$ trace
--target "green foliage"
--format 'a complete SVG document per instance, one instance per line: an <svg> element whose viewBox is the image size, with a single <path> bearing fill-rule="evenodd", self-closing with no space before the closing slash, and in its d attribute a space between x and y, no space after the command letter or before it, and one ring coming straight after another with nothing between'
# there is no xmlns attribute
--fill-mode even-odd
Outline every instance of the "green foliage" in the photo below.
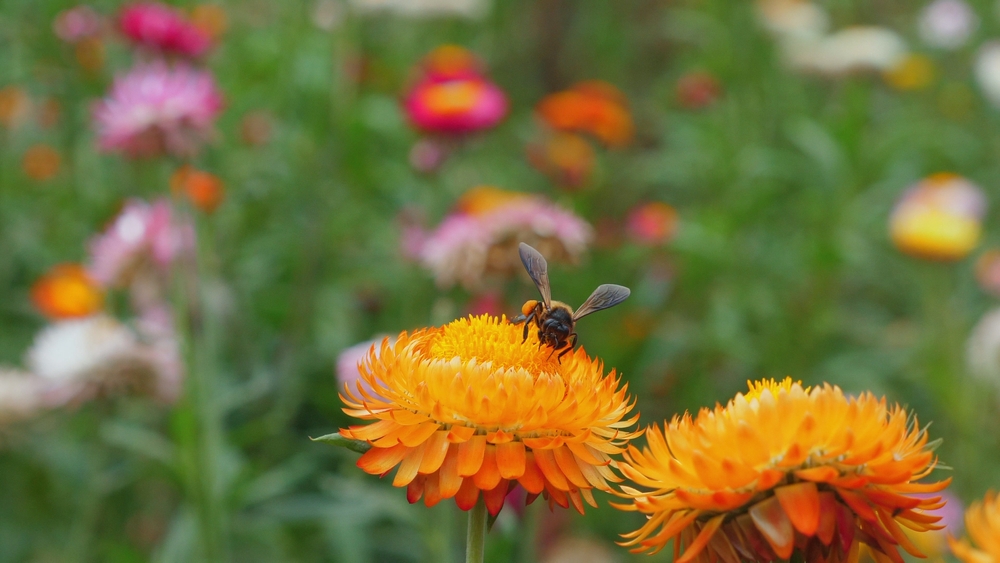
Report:
<svg viewBox="0 0 1000 563"><path fill-rule="evenodd" d="M352 423L342 411L332 367L340 350L372 336L440 323L463 313L471 295L463 290L438 290L427 272L400 257L398 215L405 207L420 206L434 223L472 186L483 184L546 194L595 223L621 224L632 205L649 200L667 201L681 212L681 230L669 247L653 249L620 240L596 247L579 267L552 266L556 297L579 303L599 282L623 283L635 291L627 303L580 322L580 341L626 378L646 425L729 399L752 378L792 376L812 385L827 381L854 393L868 389L911 407L943 442L937 453L953 469L954 490L967 501L1000 484L994 388L968 376L963 354L969 328L993 303L975 285L971 259L951 265L921 263L896 252L886 234L890 206L908 185L937 170L957 171L994 193L1000 169L998 112L976 96L963 116L939 109L950 88L972 89L972 48L946 55L933 52L939 75L925 91L894 92L876 74L827 79L793 74L783 67L772 41L756 24L751 2L723 0L581 2L498 0L484 21L353 15L345 6L331 31L313 25L311 2L227 1L230 28L208 61L227 97L218 139L193 162L224 180L227 198L213 216L200 218L203 291L211 319L195 365L214 374L197 401L168 405L133 398L99 401L55 412L0 433L0 561L282 561L377 562L458 561L466 520L449 501L431 509L406 505L404 492L353 467L358 453L309 441ZM175 162L132 163L95 150L89 109L131 57L121 42L108 42L107 62L97 76L84 73L50 28L56 13L74 4L63 0L6 0L0 4L0 86L19 85L36 100L55 98L62 109L58 126L0 130L0 365L17 365L45 321L30 307L30 285L54 264L84 259L87 239L104 227L127 197L165 195ZM412 66L429 49L446 42L462 43L485 57L492 75L511 97L512 113L500 127L466 142L436 175L421 175L407 163L416 138L397 103ZM581 192L560 192L524 159L525 143L534 135L533 106L547 92L592 77L608 80L627 93L639 131L631 147L601 154L594 180ZM913 30L915 5L827 1L840 23L875 23ZM601 494L601 509L566 519L563 527L610 542L638 525L636 515L613 511ZM710 70L722 83L722 97L708 109L684 110L673 92L679 77L690 70ZM524 560L523 535L513 515L502 514L488 541L487 560ZM41 141L58 149L64 162L58 176L44 183L28 179L20 164L26 148ZM240 141L241 120L251 111L266 111L275 119L271 138L261 147ZM502 288L511 313L535 292L523 279ZM997 32L997 22L984 6L981 37ZM199 510L211 510L219 529L202 530ZM994 213L986 221L987 242L999 242ZM219 544L206 554L202 535L216 533ZM368 63L364 81L352 79L358 61ZM102 0L94 8L112 14L119 3ZM221 434L205 437L204 421L214 421Z"/></svg>

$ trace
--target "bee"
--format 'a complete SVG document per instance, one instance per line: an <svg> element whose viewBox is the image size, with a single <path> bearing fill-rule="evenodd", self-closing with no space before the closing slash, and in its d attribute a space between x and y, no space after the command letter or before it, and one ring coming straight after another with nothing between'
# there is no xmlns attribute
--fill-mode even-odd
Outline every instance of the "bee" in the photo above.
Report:
<svg viewBox="0 0 1000 563"><path fill-rule="evenodd" d="M615 306L630 296L630 290L626 287L614 284L604 284L595 289L588 299L575 311L565 303L552 300L546 260L536 249L522 242L519 246L519 254L524 267L541 294L542 300L529 300L524 303L521 309L522 314L512 319L513 324L525 323L523 338L527 339L532 324L538 328L539 346L548 345L555 351L562 350L557 357L558 360L576 347L578 337L575 331L575 323L581 318L592 313Z"/></svg>

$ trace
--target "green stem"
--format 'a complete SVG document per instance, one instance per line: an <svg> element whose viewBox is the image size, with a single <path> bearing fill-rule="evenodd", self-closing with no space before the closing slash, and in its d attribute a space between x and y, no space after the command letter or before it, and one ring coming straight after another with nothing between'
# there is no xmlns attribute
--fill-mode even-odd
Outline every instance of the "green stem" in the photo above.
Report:
<svg viewBox="0 0 1000 563"><path fill-rule="evenodd" d="M481 496L476 505L469 513L469 520L467 536L466 563L482 563L484 559L485 540L487 520L487 512L485 502Z"/></svg>
<svg viewBox="0 0 1000 563"><path fill-rule="evenodd" d="M179 315L178 330L184 353L188 379L186 385L187 435L184 440L188 490L196 510L204 561L228 561L227 535L228 531L224 501L224 487L220 478L221 454L225 446L223 422L223 415L218 404L217 355L221 334L217 319L204 310L205 297L199 281L210 266L211 231L200 221L196 228L197 252L196 258L182 265L178 278L179 286L175 294ZM178 217L190 217L189 210L179 206L174 208Z"/></svg>

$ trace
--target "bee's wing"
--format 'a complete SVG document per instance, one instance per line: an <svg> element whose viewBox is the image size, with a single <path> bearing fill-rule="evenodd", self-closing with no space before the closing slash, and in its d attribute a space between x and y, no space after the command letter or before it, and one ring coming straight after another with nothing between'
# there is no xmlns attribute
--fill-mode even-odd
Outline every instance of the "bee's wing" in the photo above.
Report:
<svg viewBox="0 0 1000 563"><path fill-rule="evenodd" d="M590 296L575 312L573 316L574 321L594 312L609 308L618 304L625 300L630 294L629 288L620 285L612 284L603 284L594 290Z"/></svg>
<svg viewBox="0 0 1000 563"><path fill-rule="evenodd" d="M544 304L547 309L551 307L551 292L547 270L547 263L544 257L536 250L532 247L522 242L519 246L519 254L522 262L527 272L535 284L543 299Z"/></svg>

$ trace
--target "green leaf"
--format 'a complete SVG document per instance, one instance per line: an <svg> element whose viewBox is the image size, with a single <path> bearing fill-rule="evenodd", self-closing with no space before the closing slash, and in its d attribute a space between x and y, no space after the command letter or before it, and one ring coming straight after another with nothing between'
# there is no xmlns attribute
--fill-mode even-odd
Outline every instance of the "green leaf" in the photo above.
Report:
<svg viewBox="0 0 1000 563"><path fill-rule="evenodd" d="M338 433L333 433L316 438L309 438L313 441L318 442L322 442L341 447L360 453L364 453L371 449L371 444L363 441L345 438Z"/></svg>

